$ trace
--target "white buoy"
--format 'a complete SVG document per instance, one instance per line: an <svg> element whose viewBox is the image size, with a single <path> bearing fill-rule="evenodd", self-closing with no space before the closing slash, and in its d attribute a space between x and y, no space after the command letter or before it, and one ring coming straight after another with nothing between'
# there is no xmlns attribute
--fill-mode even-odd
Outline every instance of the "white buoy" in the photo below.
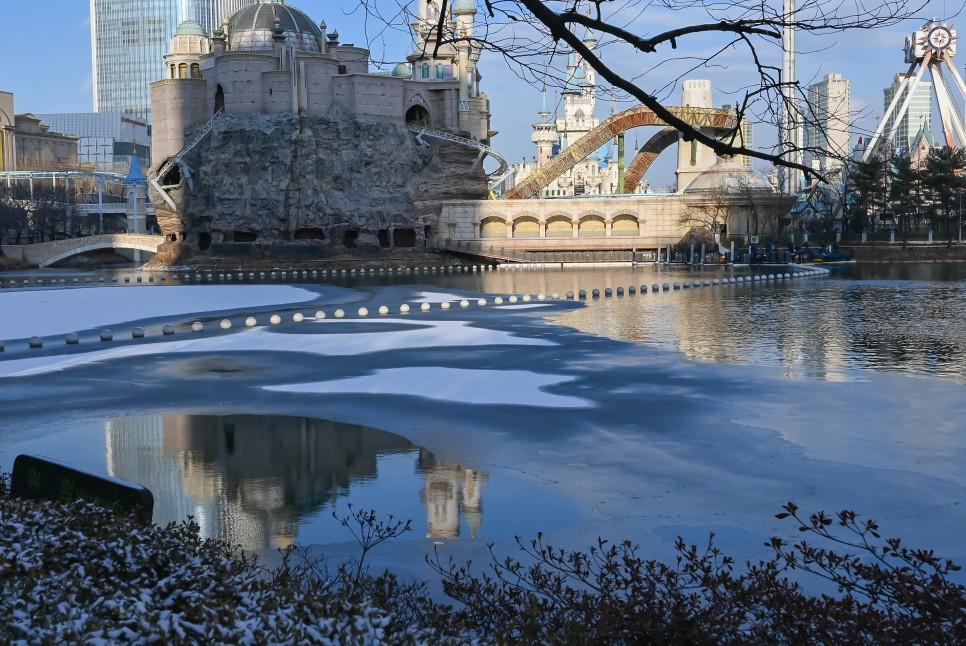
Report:
<svg viewBox="0 0 966 646"><path fill-rule="evenodd" d="M175 333L175 327L169 324L168 325L164 325L162 329L162 334L165 335L174 335Z"/></svg>
<svg viewBox="0 0 966 646"><path fill-rule="evenodd" d="M107 329L101 331L99 336L101 341L111 341L113 338L113 334L111 330L105 330Z"/></svg>
<svg viewBox="0 0 966 646"><path fill-rule="evenodd" d="M368 309L365 307L360 307L357 312L358 316L361 317L367 317L369 313Z"/></svg>
<svg viewBox="0 0 966 646"><path fill-rule="evenodd" d="M334 313L334 317L338 319L344 318L345 314L345 312L341 309L336 309Z"/></svg>
<svg viewBox="0 0 966 646"><path fill-rule="evenodd" d="M78 344L80 339L76 333L68 333L65 338L65 342L68 344Z"/></svg>
<svg viewBox="0 0 966 646"><path fill-rule="evenodd" d="M222 330L226 330L231 329L232 325L231 321L228 319L222 319L219 324L219 326Z"/></svg>
<svg viewBox="0 0 966 646"><path fill-rule="evenodd" d="M304 316L301 312L297 312L293 314L292 320L297 323L303 322L304 320Z"/></svg>
<svg viewBox="0 0 966 646"><path fill-rule="evenodd" d="M420 306L420 310L425 312L426 311L430 311L431 307L431 305L427 302L423 302Z"/></svg>
<svg viewBox="0 0 966 646"><path fill-rule="evenodd" d="M313 317L317 320L322 320L326 318L326 316L325 312L320 310L315 313L315 317Z"/></svg>
<svg viewBox="0 0 966 646"><path fill-rule="evenodd" d="M272 314L269 320L272 325L278 325L280 324L282 319L281 318L278 314Z"/></svg>
<svg viewBox="0 0 966 646"><path fill-rule="evenodd" d="M606 288L605 287L604 292L605 297L611 297L613 294L613 292L611 288Z"/></svg>
<svg viewBox="0 0 966 646"><path fill-rule="evenodd" d="M250 316L246 318L245 323L246 327L254 327L257 325L257 321L255 317Z"/></svg>
<svg viewBox="0 0 966 646"><path fill-rule="evenodd" d="M448 301L445 301L440 304L441 309L446 310L450 309L451 305Z"/></svg>
<svg viewBox="0 0 966 646"><path fill-rule="evenodd" d="M537 296L537 300L542 301L546 300L546 295L543 293L539 293Z"/></svg>
<svg viewBox="0 0 966 646"><path fill-rule="evenodd" d="M195 332L202 332L204 328L204 326L202 322L198 321L194 321L191 326L192 331Z"/></svg>
<svg viewBox="0 0 966 646"><path fill-rule="evenodd" d="M31 348L41 348L43 345L43 339L38 336L33 336L28 339L28 346Z"/></svg>
<svg viewBox="0 0 966 646"><path fill-rule="evenodd" d="M405 314L409 313L411 309L409 305L404 303L400 307L400 313Z"/></svg>
<svg viewBox="0 0 966 646"><path fill-rule="evenodd" d="M517 303L518 301L518 297L514 295L510 295L508 299L509 303Z"/></svg>

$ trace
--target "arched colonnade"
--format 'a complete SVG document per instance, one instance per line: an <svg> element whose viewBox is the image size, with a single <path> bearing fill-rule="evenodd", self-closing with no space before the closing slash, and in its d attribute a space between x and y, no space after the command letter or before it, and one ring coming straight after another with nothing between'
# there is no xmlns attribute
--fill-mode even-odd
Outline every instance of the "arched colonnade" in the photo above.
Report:
<svg viewBox="0 0 966 646"><path fill-rule="evenodd" d="M553 212L542 215L524 212L511 215L483 217L478 224L478 238L588 238L639 237L643 235L645 222L634 214L620 213L615 215L592 211L571 214L560 212Z"/></svg>

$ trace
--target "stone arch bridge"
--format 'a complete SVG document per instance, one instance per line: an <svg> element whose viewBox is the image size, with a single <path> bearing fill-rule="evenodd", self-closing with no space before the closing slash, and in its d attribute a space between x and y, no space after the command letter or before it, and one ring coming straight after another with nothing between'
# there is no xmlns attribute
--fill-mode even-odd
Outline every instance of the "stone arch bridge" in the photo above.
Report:
<svg viewBox="0 0 966 646"><path fill-rule="evenodd" d="M164 240L163 236L155 235L126 233L122 234L104 234L23 245L3 245L2 250L4 255L31 266L47 267L69 258L100 249L125 249L155 253L158 247Z"/></svg>

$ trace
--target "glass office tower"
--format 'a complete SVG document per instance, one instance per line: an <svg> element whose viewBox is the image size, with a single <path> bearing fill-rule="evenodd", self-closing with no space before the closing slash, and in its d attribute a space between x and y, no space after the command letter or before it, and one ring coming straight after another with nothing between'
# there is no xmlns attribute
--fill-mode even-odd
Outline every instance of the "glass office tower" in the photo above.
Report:
<svg viewBox="0 0 966 646"><path fill-rule="evenodd" d="M914 94L906 114L900 122L892 143L893 149L899 149L908 150L911 144L921 129L931 130L932 102L932 83L925 81L921 81ZM891 86L884 89L883 109L887 110L907 73L897 73ZM884 133L888 133L894 123L894 117L887 122ZM900 107L905 98L905 93L900 99Z"/></svg>
<svg viewBox="0 0 966 646"><path fill-rule="evenodd" d="M94 105L95 112L125 112L150 121L150 91L149 84L164 77L163 57L179 23L184 20L194 20L200 23L208 33L221 24L223 18L229 16L239 9L258 0L90 0Z"/></svg>

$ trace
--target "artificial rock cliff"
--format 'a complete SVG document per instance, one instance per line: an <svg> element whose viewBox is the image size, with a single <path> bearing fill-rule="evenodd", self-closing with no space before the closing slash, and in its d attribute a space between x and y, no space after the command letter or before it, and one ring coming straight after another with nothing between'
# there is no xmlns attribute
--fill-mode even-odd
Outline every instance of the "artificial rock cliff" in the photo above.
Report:
<svg viewBox="0 0 966 646"><path fill-rule="evenodd" d="M355 250L370 253L381 248L420 248L437 233L440 201L462 199L486 199L487 185L481 163L473 168L477 150L427 137L423 146L404 125L355 118L338 109L324 116L282 115L224 115L214 122L211 134L186 158L187 171L170 194L179 208L175 211L157 195L153 195L160 227L167 239L156 259L172 265L194 257L227 255L285 257L285 249L296 250L302 259Z"/></svg>

